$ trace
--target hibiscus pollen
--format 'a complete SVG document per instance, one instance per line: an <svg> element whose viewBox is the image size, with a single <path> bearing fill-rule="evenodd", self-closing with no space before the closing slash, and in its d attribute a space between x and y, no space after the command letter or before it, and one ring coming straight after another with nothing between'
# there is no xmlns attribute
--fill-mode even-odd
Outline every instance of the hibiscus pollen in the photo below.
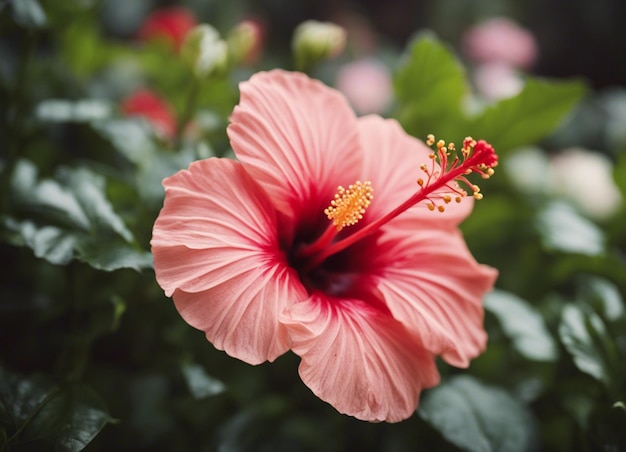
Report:
<svg viewBox="0 0 626 452"><path fill-rule="evenodd" d="M333 200L330 202L330 206L323 211L332 222L338 231L342 230L344 227L353 225L362 219L367 207L370 205L373 198L373 189L370 181L361 182L357 181L346 188L339 186Z"/></svg>

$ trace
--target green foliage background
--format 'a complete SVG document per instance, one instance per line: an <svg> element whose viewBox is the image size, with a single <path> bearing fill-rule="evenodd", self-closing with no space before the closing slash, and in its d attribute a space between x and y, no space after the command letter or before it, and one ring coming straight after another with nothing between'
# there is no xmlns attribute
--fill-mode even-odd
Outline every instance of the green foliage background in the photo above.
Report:
<svg viewBox="0 0 626 452"><path fill-rule="evenodd" d="M162 204L161 180L199 158L231 155L225 132L228 116L238 99L237 83L261 67L291 67L291 59L280 51L266 56L257 68L232 67L226 74L198 82L167 47L107 36L101 24L102 2L17 0L0 2L0 148L0 263L0 451L61 450L107 450L334 451L351 450L580 451L626 449L625 365L626 213L624 206L607 221L590 220L568 203L546 193L523 193L502 170L482 187L485 197L462 228L476 259L501 271L496 290L485 298L489 349L465 371L440 363L442 385L424 393L417 414L401 424L369 424L341 415L316 397L298 380L296 356L288 354L272 364L251 367L213 349L201 333L185 324L155 282L149 246L152 225ZM504 166L520 147L538 143L544 150L571 141L572 131L588 130L589 113L607 99L578 80L527 78L522 92L469 114L465 104L472 93L466 67L447 44L430 32L422 32L401 49L384 57L393 61L396 101L388 116L396 117L408 132L423 139L428 133L458 141L469 134L493 143ZM192 136L179 135L171 143L160 138L146 121L121 115L118 102L130 89L148 85L172 103L183 123L193 119L196 129ZM626 197L626 141L599 148L615 161L615 180ZM313 69L313 75L327 80L333 63ZM233 16L232 4L215 17L218 22ZM191 92L195 94L192 114L186 117Z"/></svg>

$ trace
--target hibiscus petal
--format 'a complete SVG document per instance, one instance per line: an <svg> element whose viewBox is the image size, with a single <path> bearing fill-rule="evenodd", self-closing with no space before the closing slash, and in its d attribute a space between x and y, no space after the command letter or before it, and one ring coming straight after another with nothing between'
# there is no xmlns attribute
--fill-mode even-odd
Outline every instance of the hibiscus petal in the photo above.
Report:
<svg viewBox="0 0 626 452"><path fill-rule="evenodd" d="M433 353L442 356L448 363L460 367L468 367L470 359L475 357L485 348L487 337L483 327L483 315L482 296L491 290L497 276L496 269L476 263L458 230L427 229L401 235L387 232L380 237L380 250L371 268L378 268L372 281L394 317L421 337L425 347Z"/></svg>
<svg viewBox="0 0 626 452"><path fill-rule="evenodd" d="M371 115L359 118L359 129L364 156L363 171L363 179L371 181L374 189L374 199L367 211L365 218L374 219L385 214L417 192L419 188L416 182L417 178L423 176L419 165L426 164L430 167L432 162L428 156L433 152L425 143L407 134L396 120ZM463 199L461 203L446 204L444 213L428 211L426 201L419 204L400 215L397 220L414 222L443 223L447 226L456 226L469 215L473 207L473 198L469 196Z"/></svg>
<svg viewBox="0 0 626 452"><path fill-rule="evenodd" d="M283 326L278 321L278 315L289 303L304 299L308 296L296 273L288 265L286 257L279 247L276 215L264 192L249 176L241 164L227 159L210 159L192 163L188 170L180 171L164 181L166 195L163 209L155 223L151 242L157 280L168 296L173 295L174 301L182 317L192 326L204 330L209 341L232 356L252 364L274 359L289 348L289 341Z"/></svg>
<svg viewBox="0 0 626 452"><path fill-rule="evenodd" d="M291 349L302 358L299 370L302 380L318 397L334 406L338 411L363 420L396 422L408 418L416 409L421 389L435 386L440 380L432 355L424 349L417 339L387 313L358 300L330 298L322 294L314 294L310 299L293 305L280 320L287 326L293 344Z"/></svg>
<svg viewBox="0 0 626 452"><path fill-rule="evenodd" d="M319 216L335 193L338 185L346 185L355 181L360 175L361 161L356 118L342 94L300 73L292 73L280 70L256 74L240 85L241 97L239 105L235 107L227 131L235 154L253 177L267 192L274 205L289 218L306 221Z"/></svg>

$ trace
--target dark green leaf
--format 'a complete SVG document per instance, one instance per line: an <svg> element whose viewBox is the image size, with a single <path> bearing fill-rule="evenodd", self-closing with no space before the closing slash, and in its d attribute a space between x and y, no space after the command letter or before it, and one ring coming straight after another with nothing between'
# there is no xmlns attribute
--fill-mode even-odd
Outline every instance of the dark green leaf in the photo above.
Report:
<svg viewBox="0 0 626 452"><path fill-rule="evenodd" d="M61 168L59 172L59 177L72 192L85 213L91 221L92 226L100 230L110 230L115 232L128 242L133 241L133 236L119 216L115 213L105 194L105 181L103 177L88 170L83 168L73 169Z"/></svg>
<svg viewBox="0 0 626 452"><path fill-rule="evenodd" d="M75 258L87 263L97 269L108 271L124 268L139 270L152 267L152 258L150 253L135 248L133 235L113 209L105 194L105 178L84 168L59 168L56 179L37 180L37 169L29 161L20 161L16 167L12 180L14 210L22 217L32 217L32 219L4 218L2 222L9 242L15 245L30 247L37 257L43 258L54 264L63 265Z"/></svg>
<svg viewBox="0 0 626 452"><path fill-rule="evenodd" d="M557 350L554 340L547 329L541 315L526 301L511 293L499 290L495 290L485 296L484 302L485 308L494 314L498 319L504 332L512 341L516 350L528 359L538 361L554 361L558 356Z"/></svg>
<svg viewBox="0 0 626 452"><path fill-rule="evenodd" d="M117 151L133 163L140 164L153 158L155 147L153 132L149 125L143 121L137 118L130 118L128 119L111 119L94 122L92 126L103 138L110 142Z"/></svg>
<svg viewBox="0 0 626 452"><path fill-rule="evenodd" d="M584 95L586 87L579 81L552 81L528 78L522 91L517 96L502 100L491 106L471 121L470 131L473 136L489 141L500 154L520 146L533 143L546 136L554 130Z"/></svg>
<svg viewBox="0 0 626 452"><path fill-rule="evenodd" d="M25 27L30 28L43 28L47 23L46 15L38 0L12 0L11 2L13 9L13 16L16 22Z"/></svg>
<svg viewBox="0 0 626 452"><path fill-rule="evenodd" d="M624 299L616 286L608 280L602 278L589 276L581 279L579 282L580 290L579 294L582 300L593 305L597 312L601 314L606 320L615 321L623 317L624 313Z"/></svg>
<svg viewBox="0 0 626 452"><path fill-rule="evenodd" d="M73 251L76 245L76 235L69 234L65 231L55 226L47 226L39 227L34 223L30 221L26 221L18 222L12 219L7 219L4 226L11 234L9 242L17 246L26 246L32 249L35 256L42 258L54 264L60 265L64 265L70 262L74 255Z"/></svg>
<svg viewBox="0 0 626 452"><path fill-rule="evenodd" d="M13 201L15 208L28 213L34 213L47 218L50 222L69 226L82 230L89 230L91 225L86 213L70 189L61 185L57 180L38 180L36 167L30 161L20 160L16 165L11 180L11 185Z"/></svg>
<svg viewBox="0 0 626 452"><path fill-rule="evenodd" d="M99 240L95 237L89 237L81 240L76 243L76 250L77 258L85 262L94 268L105 271L113 271L118 269L127 268L139 271L153 267L152 254L146 251L138 250L126 244L117 242L109 243Z"/></svg>
<svg viewBox="0 0 626 452"><path fill-rule="evenodd" d="M182 367L182 371L190 391L194 397L199 399L222 393L226 388L222 382L208 375L202 366L195 364L189 364Z"/></svg>
<svg viewBox="0 0 626 452"><path fill-rule="evenodd" d="M605 239L602 231L594 223L579 215L573 207L564 202L557 201L549 204L540 212L537 218L537 225L544 247L549 250L593 256L605 254Z"/></svg>
<svg viewBox="0 0 626 452"><path fill-rule="evenodd" d="M25 378L0 371L0 420L10 419L10 424L3 425L8 431L8 442L13 445L27 444L39 450L53 450L73 452L82 450L100 431L108 423L112 421L99 397L90 389L83 385L72 385L61 388L55 386L41 377Z"/></svg>
<svg viewBox="0 0 626 452"><path fill-rule="evenodd" d="M591 309L583 305L569 304L563 309L559 331L561 340L570 354L579 370L592 376L603 383L610 389L618 377L614 374L619 366L619 359L613 342L602 319Z"/></svg>
<svg viewBox="0 0 626 452"><path fill-rule="evenodd" d="M463 375L454 377L427 393L421 403L418 414L441 433L446 440L463 450L474 452L490 452L494 451L525 452L532 450L535 444L535 427L530 413L526 407L501 388L484 385L473 377Z"/></svg>
<svg viewBox="0 0 626 452"><path fill-rule="evenodd" d="M397 117L408 132L418 137L425 138L427 134L446 135L454 123L462 119L461 111L463 98L467 90L467 84L464 70L451 51L431 34L425 33L420 35L409 44L409 50L404 62L395 74L394 83L399 104Z"/></svg>

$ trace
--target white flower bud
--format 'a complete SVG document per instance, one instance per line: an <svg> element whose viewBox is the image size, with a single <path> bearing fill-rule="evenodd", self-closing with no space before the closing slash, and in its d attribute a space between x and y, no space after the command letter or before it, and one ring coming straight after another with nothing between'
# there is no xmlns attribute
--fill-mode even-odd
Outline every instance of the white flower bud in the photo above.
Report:
<svg viewBox="0 0 626 452"><path fill-rule="evenodd" d="M292 46L297 65L300 69L308 67L323 59L335 57L341 53L345 47L347 35L346 30L335 24L328 22L321 22L310 20L300 24L295 30L292 42Z"/></svg>
<svg viewBox="0 0 626 452"><path fill-rule="evenodd" d="M207 78L222 72L227 68L228 54L228 50L226 42L220 38L219 34L216 29L206 23L195 27L186 35L181 52L181 56L185 62L189 65L195 75L200 78Z"/></svg>

